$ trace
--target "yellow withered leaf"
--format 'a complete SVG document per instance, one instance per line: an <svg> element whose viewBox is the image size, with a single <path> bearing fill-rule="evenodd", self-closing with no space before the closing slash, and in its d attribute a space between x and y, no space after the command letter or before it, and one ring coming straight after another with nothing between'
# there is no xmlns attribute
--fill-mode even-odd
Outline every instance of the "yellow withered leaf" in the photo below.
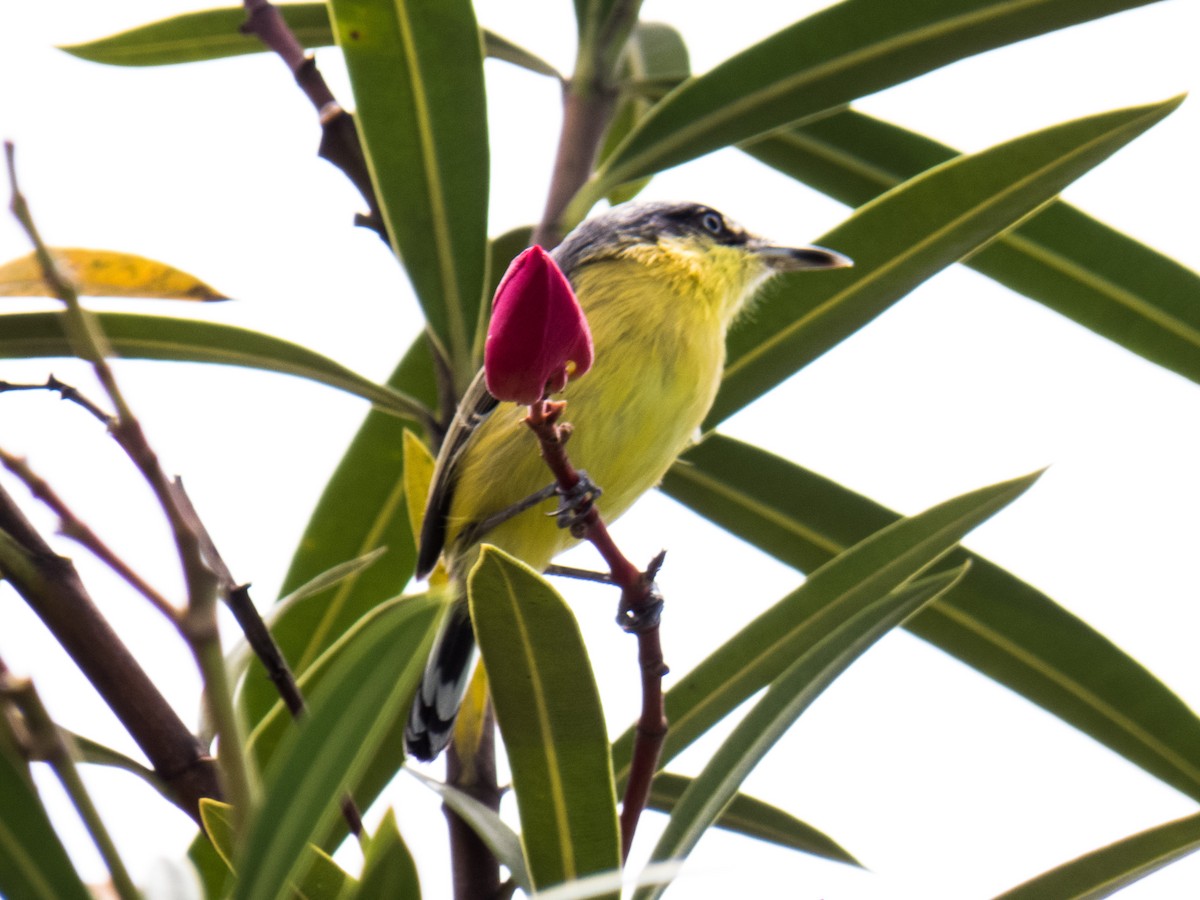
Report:
<svg viewBox="0 0 1200 900"><path fill-rule="evenodd" d="M426 509L426 504L435 467L435 459L423 442L413 433L405 428L403 436L404 481L408 514L414 538L419 546L419 538ZM448 576L440 560L427 580L431 588L446 585Z"/></svg>
<svg viewBox="0 0 1200 900"><path fill-rule="evenodd" d="M81 295L130 298L214 301L230 299L196 277L166 264L135 255L113 251L72 248L50 248L63 276L67 277ZM0 296L54 296L46 286L36 255L32 253L0 266Z"/></svg>
<svg viewBox="0 0 1200 900"><path fill-rule="evenodd" d="M403 455L405 488L409 520L414 534L419 536L425 511L425 505L432 479L435 462L433 456L421 440L406 428L403 433Z"/></svg>

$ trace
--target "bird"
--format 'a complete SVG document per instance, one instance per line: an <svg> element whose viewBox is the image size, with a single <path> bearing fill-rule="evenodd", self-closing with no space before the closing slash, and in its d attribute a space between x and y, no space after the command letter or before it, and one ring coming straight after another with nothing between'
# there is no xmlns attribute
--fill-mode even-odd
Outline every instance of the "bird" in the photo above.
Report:
<svg viewBox="0 0 1200 900"><path fill-rule="evenodd" d="M550 254L573 288L591 329L595 358L590 372L567 385L561 395L573 428L567 449L572 462L602 491L595 503L606 523L618 518L640 496L658 484L678 455L692 442L717 393L725 360L725 337L730 326L770 278L781 273L842 268L853 264L845 255L818 246L782 247L750 232L709 205L691 202L638 201L617 205L574 228ZM436 461L419 541L416 577L425 578L442 557L456 595L437 635L406 724L405 745L412 757L431 761L449 744L473 663L475 643L463 586L483 542L495 545L540 571L577 539L555 522L553 499L522 509L521 503L552 483L533 434L523 423L525 408L489 395L482 371L462 397ZM505 510L523 510L505 519Z"/></svg>

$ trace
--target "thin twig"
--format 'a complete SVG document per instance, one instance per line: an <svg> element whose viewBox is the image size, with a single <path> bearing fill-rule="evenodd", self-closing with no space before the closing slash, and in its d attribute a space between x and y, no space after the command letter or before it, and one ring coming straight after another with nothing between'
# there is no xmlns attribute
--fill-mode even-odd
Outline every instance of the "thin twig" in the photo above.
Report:
<svg viewBox="0 0 1200 900"><path fill-rule="evenodd" d="M94 604L70 561L55 554L4 490L0 487L0 573L35 612L81 670L151 762L158 777L168 786L177 804L199 823L199 800L204 797L223 798L213 762Z"/></svg>
<svg viewBox="0 0 1200 900"><path fill-rule="evenodd" d="M235 583L232 573L206 529L201 525L198 531L203 552L222 583L222 592L227 606L233 614L254 653L259 659L293 719L299 718L305 711L306 705L297 681L280 648L250 597L249 585ZM350 831L356 837L361 837L364 829L361 814L352 798L347 794L341 799L341 809ZM180 478L176 480L178 498L188 516L197 523L202 522Z"/></svg>
<svg viewBox="0 0 1200 900"><path fill-rule="evenodd" d="M615 584L610 573L555 564L551 564L544 570L544 574L606 584Z"/></svg>
<svg viewBox="0 0 1200 900"><path fill-rule="evenodd" d="M178 626L181 613L173 604L147 582L96 535L94 531L73 512L46 481L33 471L26 460L0 448L0 463L24 483L34 497L40 500L58 516L60 532L82 545L117 574L154 606L174 625Z"/></svg>
<svg viewBox="0 0 1200 900"><path fill-rule="evenodd" d="M612 28L605 37L610 42L602 52L595 45L588 54L581 53L577 58L573 79L563 88L563 119L555 161L542 217L530 240L548 249L560 242L569 223L564 221L564 215L570 203L591 175L597 152L616 105L616 93L613 76L619 51L612 53L613 45L623 43L622 29L627 25L632 28L628 13L632 10L632 18L636 19L637 0L618 0L613 9ZM452 854L463 860L463 866L496 867L495 857L478 842L472 842L464 830L451 827ZM448 766L448 782L461 787L455 780L457 770ZM456 891L458 898L483 896ZM487 759L478 759L474 765L481 766L490 764ZM626 803L629 810L638 805Z"/></svg>
<svg viewBox="0 0 1200 900"><path fill-rule="evenodd" d="M113 417L103 410L100 406L89 399L75 388L60 381L51 373L44 383L23 384L0 381L0 393L33 390L46 390L59 392L61 400L75 402L108 428L112 423Z"/></svg>
<svg viewBox="0 0 1200 900"><path fill-rule="evenodd" d="M206 683L205 697L221 742L220 770L238 823L251 811L253 792L240 725L233 707L231 692L221 650L216 615L219 583L202 550L203 525L186 511L177 483L166 474L118 385L110 364L111 347L96 317L81 305L75 287L60 273L58 266L40 235L17 181L14 145L6 141L5 148L13 214L29 237L50 293L64 303L63 326L74 354L89 362L116 413L110 425L111 434L151 488L170 527L185 579L188 600L180 629L187 640Z"/></svg>
<svg viewBox="0 0 1200 900"><path fill-rule="evenodd" d="M363 149L352 117L337 101L317 67L313 56L306 52L277 9L267 0L243 0L247 18L241 29L244 33L254 35L269 49L280 57L316 110L322 131L319 155L341 170L355 186L369 207L369 214L356 217L356 224L374 229L386 243L389 239L374 191Z"/></svg>
<svg viewBox="0 0 1200 900"><path fill-rule="evenodd" d="M659 616L663 601L654 581L665 554L660 553L643 572L631 563L617 547L596 507L592 505L578 519L571 534L593 544L609 566L612 580L622 590L618 619L623 628L637 636L639 664L642 678L642 711L637 725L634 749L621 812L622 858L627 858L641 813L645 808L667 730L667 724L662 693L662 679L668 670L663 659L659 631ZM566 406L564 402L544 400L531 406L525 422L538 438L543 458L563 492L568 494L583 478L570 462L565 449L565 435L570 431L559 421Z"/></svg>

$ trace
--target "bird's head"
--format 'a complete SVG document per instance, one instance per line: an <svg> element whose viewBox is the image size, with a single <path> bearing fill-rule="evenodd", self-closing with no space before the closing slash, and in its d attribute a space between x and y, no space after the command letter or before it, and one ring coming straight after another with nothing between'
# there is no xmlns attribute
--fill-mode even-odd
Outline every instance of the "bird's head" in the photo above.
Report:
<svg viewBox="0 0 1200 900"><path fill-rule="evenodd" d="M711 207L696 203L651 201L622 204L584 222L569 234L552 255L574 284L577 274L591 264L614 260L634 262L644 267L646 276L669 283L680 296L695 295L711 299L727 324L761 283L774 274L797 271L842 268L853 265L849 257L817 246L783 247L753 234Z"/></svg>

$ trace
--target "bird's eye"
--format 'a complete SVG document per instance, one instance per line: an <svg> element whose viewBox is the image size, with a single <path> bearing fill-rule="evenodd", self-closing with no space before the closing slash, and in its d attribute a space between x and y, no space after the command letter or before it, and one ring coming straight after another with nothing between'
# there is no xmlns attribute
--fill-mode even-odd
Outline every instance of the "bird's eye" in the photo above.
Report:
<svg viewBox="0 0 1200 900"><path fill-rule="evenodd" d="M700 218L701 225L709 232L714 235L721 235L725 230L725 224L723 218L717 213L713 211L706 211Z"/></svg>

